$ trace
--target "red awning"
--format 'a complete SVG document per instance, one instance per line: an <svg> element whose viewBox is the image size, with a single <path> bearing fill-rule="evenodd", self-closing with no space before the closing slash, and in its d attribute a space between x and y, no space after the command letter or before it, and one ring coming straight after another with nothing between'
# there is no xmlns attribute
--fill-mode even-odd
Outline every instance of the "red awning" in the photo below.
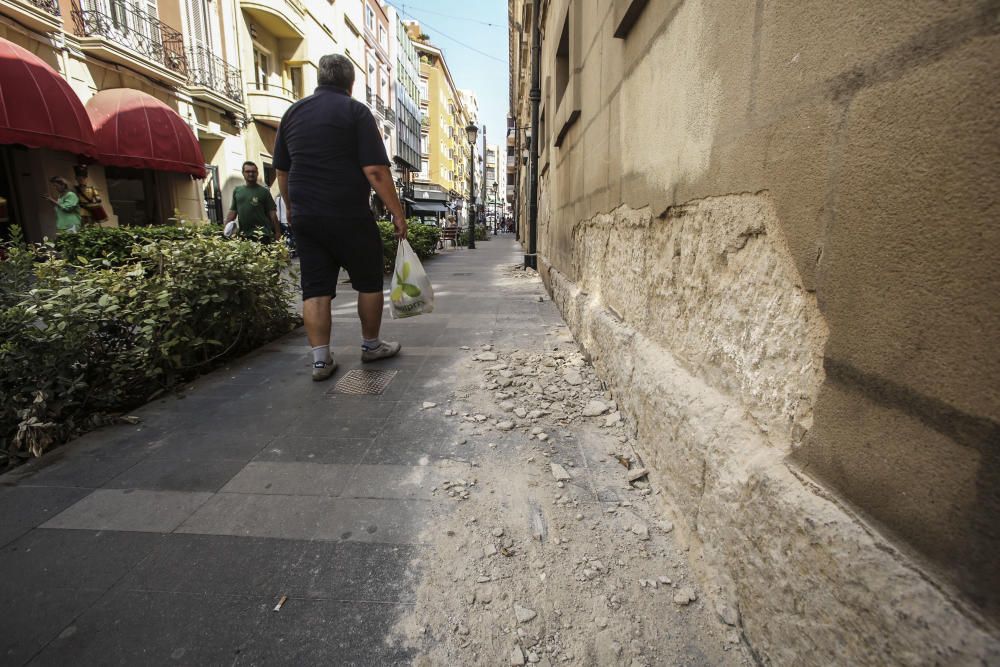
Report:
<svg viewBox="0 0 1000 667"><path fill-rule="evenodd" d="M100 91L87 102L86 108L94 128L98 161L106 165L149 169L187 173L203 179L206 173L201 148L192 130L178 114L164 103L148 94L137 90L119 88Z"/></svg>
<svg viewBox="0 0 1000 667"><path fill-rule="evenodd" d="M80 100L63 77L41 59L25 49L0 37L0 144L19 144L35 148L46 148L91 156L95 156L94 135L90 120Z"/></svg>

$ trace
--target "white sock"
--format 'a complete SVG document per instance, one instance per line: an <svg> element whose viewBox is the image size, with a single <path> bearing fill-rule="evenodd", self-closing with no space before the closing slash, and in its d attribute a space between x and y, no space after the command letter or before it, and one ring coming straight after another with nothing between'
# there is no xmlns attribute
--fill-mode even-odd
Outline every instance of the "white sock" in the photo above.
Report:
<svg viewBox="0 0 1000 667"><path fill-rule="evenodd" d="M329 345L325 345L323 346L313 347L312 352L314 363L319 362L328 362L332 357L332 353L330 352Z"/></svg>
<svg viewBox="0 0 1000 667"><path fill-rule="evenodd" d="M380 346L382 342L378 337L374 339L363 339L362 343L362 347L369 350L372 350Z"/></svg>

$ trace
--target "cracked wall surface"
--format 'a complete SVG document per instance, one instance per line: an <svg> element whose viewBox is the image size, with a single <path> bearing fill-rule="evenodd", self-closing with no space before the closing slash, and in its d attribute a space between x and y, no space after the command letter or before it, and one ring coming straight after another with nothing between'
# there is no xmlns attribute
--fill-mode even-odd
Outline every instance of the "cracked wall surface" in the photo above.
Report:
<svg viewBox="0 0 1000 667"><path fill-rule="evenodd" d="M675 0L647 4L627 35L614 37L625 0L594 0L581 12L576 0L553 0L542 5L544 34L558 34L566 16L570 22L570 88L560 99L550 75L556 44L543 38L539 189L539 255L544 277L575 332L637 422L644 455L660 470L698 535L716 542L717 562L732 575L750 641L764 662L818 664L842 643L856 660L909 664L954 664L994 662L1000 612L1000 371L1000 181L995 177L1000 151L994 128L1000 123L1000 4L997 0L800 2ZM830 607L831 615L800 618L814 610L812 599ZM837 509L831 524L816 523L826 503ZM927 633L935 622L947 633Z"/></svg>

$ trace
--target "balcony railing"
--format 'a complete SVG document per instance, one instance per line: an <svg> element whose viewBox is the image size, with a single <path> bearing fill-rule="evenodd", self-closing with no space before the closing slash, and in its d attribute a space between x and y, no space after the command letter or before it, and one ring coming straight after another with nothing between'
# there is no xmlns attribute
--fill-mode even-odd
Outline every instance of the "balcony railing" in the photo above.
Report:
<svg viewBox="0 0 1000 667"><path fill-rule="evenodd" d="M76 35L82 37L100 37L133 51L181 75L187 75L188 67L181 33L140 9L120 0L92 0L82 9L75 5L72 14Z"/></svg>
<svg viewBox="0 0 1000 667"><path fill-rule="evenodd" d="M61 15L57 0L27 0L28 3L56 17Z"/></svg>
<svg viewBox="0 0 1000 667"><path fill-rule="evenodd" d="M366 87L366 100L368 105L371 106L373 102L373 97L372 90L370 87Z"/></svg>
<svg viewBox="0 0 1000 667"><path fill-rule="evenodd" d="M244 97L240 70L230 65L203 46L195 46L188 49L188 66L189 82L191 86L200 86L216 91L234 102L242 104Z"/></svg>
<svg viewBox="0 0 1000 667"><path fill-rule="evenodd" d="M384 116L385 112L385 107L382 98L377 96L375 99L375 106L376 110L379 114Z"/></svg>
<svg viewBox="0 0 1000 667"><path fill-rule="evenodd" d="M386 120L390 123L395 123L396 118L395 113L392 109L386 107L384 111L384 115Z"/></svg>

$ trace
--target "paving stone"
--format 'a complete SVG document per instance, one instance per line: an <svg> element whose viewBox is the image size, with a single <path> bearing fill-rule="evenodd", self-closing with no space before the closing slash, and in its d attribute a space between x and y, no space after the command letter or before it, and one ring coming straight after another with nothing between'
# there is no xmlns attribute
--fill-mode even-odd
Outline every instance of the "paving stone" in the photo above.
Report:
<svg viewBox="0 0 1000 667"><path fill-rule="evenodd" d="M162 459L150 458L136 464L107 483L103 488L185 491L201 491L216 492L245 466L244 460L212 459Z"/></svg>
<svg viewBox="0 0 1000 667"><path fill-rule="evenodd" d="M297 496L229 494L219 494L211 499L177 529L179 533L212 534L327 541L346 540L400 544L417 544L424 523L429 520L424 511L414 507L413 500L402 501L375 499L344 499L319 496Z"/></svg>
<svg viewBox="0 0 1000 667"><path fill-rule="evenodd" d="M42 487L19 486L0 489L0 547L19 537L32 528L43 523L90 493L89 489L66 487Z"/></svg>
<svg viewBox="0 0 1000 667"><path fill-rule="evenodd" d="M45 523L44 528L56 528L157 532L172 532L213 494L192 492L129 490L102 490L95 491Z"/></svg>
<svg viewBox="0 0 1000 667"><path fill-rule="evenodd" d="M337 463L346 464L361 462L375 438L333 438L326 436L305 436L288 434L277 437L254 457L253 461L285 462Z"/></svg>
<svg viewBox="0 0 1000 667"><path fill-rule="evenodd" d="M251 462L222 488L221 493L254 494L269 494L331 496L339 495L346 484L353 465L285 462Z"/></svg>

